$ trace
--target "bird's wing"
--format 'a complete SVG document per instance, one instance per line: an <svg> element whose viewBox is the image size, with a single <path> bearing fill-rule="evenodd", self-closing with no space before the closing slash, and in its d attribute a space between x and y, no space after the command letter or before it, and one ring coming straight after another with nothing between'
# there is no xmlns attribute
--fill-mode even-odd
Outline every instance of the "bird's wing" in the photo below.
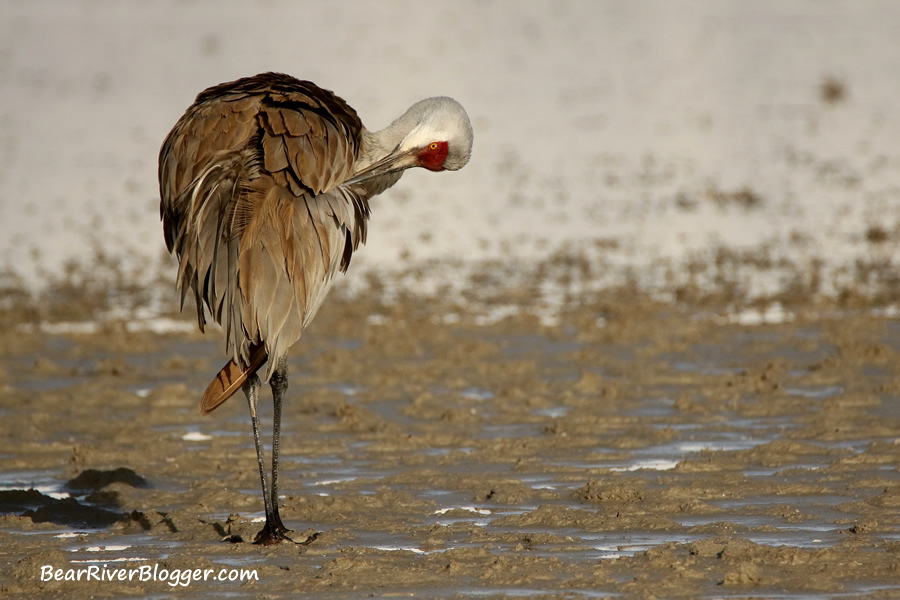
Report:
<svg viewBox="0 0 900 600"><path fill-rule="evenodd" d="M226 329L227 343L233 350L233 360L221 371L244 371L259 356L252 346L263 343L272 366L298 338L322 302L336 271L345 270L353 250L364 240L368 210L366 193L362 188L339 185L350 177L363 130L355 111L333 93L285 75L268 73L217 86L202 92L167 137L160 152L159 171L162 217L167 247L179 257L178 283L183 300L189 288L194 293L201 330L204 326L206 309ZM221 390L232 389L228 377Z"/></svg>

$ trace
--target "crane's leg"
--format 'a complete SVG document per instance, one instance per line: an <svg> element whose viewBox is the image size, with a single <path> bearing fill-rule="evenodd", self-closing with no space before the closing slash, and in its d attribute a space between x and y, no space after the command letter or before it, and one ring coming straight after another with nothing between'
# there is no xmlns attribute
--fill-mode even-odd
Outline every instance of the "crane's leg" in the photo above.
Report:
<svg viewBox="0 0 900 600"><path fill-rule="evenodd" d="M281 358L271 379L274 406L273 421L272 479L270 489L265 465L264 450L260 438L257 405L261 383L256 373L249 377L243 386L249 405L265 506L266 522L262 530L255 535L254 544L269 545L285 541L296 542L286 535L290 531L282 522L279 514L277 484L277 473L280 444L280 430L282 402L287 385L287 358ZM318 533L311 536L299 545L309 544L318 537Z"/></svg>
<svg viewBox="0 0 900 600"><path fill-rule="evenodd" d="M272 391L274 408L273 415L272 479L270 500L266 503L266 526L257 535L255 543L264 544L270 544L286 539L291 540L285 534L290 531L280 519L277 486L277 477L280 443L280 432L282 405L284 394L288 386L286 357L281 357L272 375L270 383Z"/></svg>
<svg viewBox="0 0 900 600"><path fill-rule="evenodd" d="M258 413L257 408L259 391L261 384L258 375L254 373L247 379L242 388L247 398L249 406L256 450L258 461L258 465L264 500L267 525L269 521L269 517L272 513L271 498L269 491L268 479L264 459L264 452L260 438Z"/></svg>

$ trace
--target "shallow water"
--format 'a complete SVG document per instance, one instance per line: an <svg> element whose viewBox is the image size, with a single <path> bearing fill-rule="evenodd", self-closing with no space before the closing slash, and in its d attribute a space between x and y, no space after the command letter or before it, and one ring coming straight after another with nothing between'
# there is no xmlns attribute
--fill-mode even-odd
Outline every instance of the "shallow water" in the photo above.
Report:
<svg viewBox="0 0 900 600"><path fill-rule="evenodd" d="M223 357L215 336L113 332L57 336L18 334L0 358L5 377L0 495L4 508L0 537L11 568L8 589L26 597L57 593L73 597L132 593L136 582L39 582L40 565L79 566L257 569L260 582L196 581L178 590L181 597L238 596L249 589L288 598L300 587L318 597L350 598L362 593L432 597L640 597L648 593L686 597L888 597L895 581L900 534L900 449L894 375L900 366L889 328L875 316L748 327L715 320L622 312L600 329L536 327L532 319L509 319L490 325L387 320L345 330L342 304L325 311L295 356L283 430L280 481L282 516L300 538L322 532L309 546L261 548L249 544L263 517L249 423L241 397L205 418L196 411L199 394ZM93 469L93 488L76 490L70 480ZM167 581L141 583L149 594L167 592ZM37 489L25 504L14 493ZM577 312L563 317L571 323L583 322ZM848 555L866 559L846 567Z"/></svg>

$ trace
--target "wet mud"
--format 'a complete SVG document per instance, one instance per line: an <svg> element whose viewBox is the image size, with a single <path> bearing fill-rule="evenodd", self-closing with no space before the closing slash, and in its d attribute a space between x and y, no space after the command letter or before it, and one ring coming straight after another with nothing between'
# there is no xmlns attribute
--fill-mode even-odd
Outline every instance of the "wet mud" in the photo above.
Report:
<svg viewBox="0 0 900 600"><path fill-rule="evenodd" d="M722 307L675 307L614 295L561 311L551 323L523 313L489 320L460 308L400 300L389 305L356 301L329 302L292 354L279 481L285 522L300 539L318 535L309 545L252 546L263 512L247 407L239 395L205 418L198 411L200 393L225 358L219 334L178 333L139 332L114 322L76 332L12 323L0 333L0 453L4 466L0 483L0 592L26 598L159 597L359 598L364 597L475 598L663 598L890 598L900 593L900 323L882 313L826 307L757 324ZM59 569L158 567L167 571L254 569L256 581L69 581L41 580L44 565Z"/></svg>

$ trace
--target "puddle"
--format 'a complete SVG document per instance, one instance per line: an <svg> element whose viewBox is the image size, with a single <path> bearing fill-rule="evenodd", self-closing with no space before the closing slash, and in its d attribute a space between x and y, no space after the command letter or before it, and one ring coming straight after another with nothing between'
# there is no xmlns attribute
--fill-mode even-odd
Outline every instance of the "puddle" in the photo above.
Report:
<svg viewBox="0 0 900 600"><path fill-rule="evenodd" d="M425 551L415 547L387 546L375 546L371 548L375 550L394 552L397 551L410 552L415 554L419 554L423 555L439 553L444 551Z"/></svg>
<svg viewBox="0 0 900 600"><path fill-rule="evenodd" d="M541 409L537 409L531 412L537 416L543 416L553 418L560 418L565 416L571 411L571 407L559 406L561 407L556 407Z"/></svg>
<svg viewBox="0 0 900 600"><path fill-rule="evenodd" d="M742 369L734 367L723 367L693 362L683 361L675 361L672 366L678 371L693 373L712 376L733 375L740 373Z"/></svg>
<svg viewBox="0 0 900 600"><path fill-rule="evenodd" d="M491 391L482 389L475 387L470 387L459 392L462 397L473 400L480 401L485 401L494 398L494 395Z"/></svg>
<svg viewBox="0 0 900 600"><path fill-rule="evenodd" d="M364 388L350 384L344 383L346 384L335 384L328 387L340 393L345 396L351 397L355 396L364 391Z"/></svg>
<svg viewBox="0 0 900 600"><path fill-rule="evenodd" d="M668 543L689 543L703 538L701 535L686 535L667 533L657 534L633 533L626 536L613 534L607 535L584 535L581 539L592 544L592 548L600 553L595 557L604 560L615 559L634 555Z"/></svg>
<svg viewBox="0 0 900 600"><path fill-rule="evenodd" d="M69 497L69 492L65 489L65 481L62 481L51 473L44 471L20 471L0 474L0 490L6 491L13 490L28 490L32 489L48 496L59 499Z"/></svg>
<svg viewBox="0 0 900 600"><path fill-rule="evenodd" d="M93 564L153 561L161 561L169 557L172 551L176 551L184 543L176 541L165 542L153 536L141 534L127 534L116 536L115 542L111 543L107 539L105 544L91 544L89 540L93 536L89 533L85 535L86 541L62 547L63 551L69 554L68 561L75 564Z"/></svg>
<svg viewBox="0 0 900 600"><path fill-rule="evenodd" d="M430 521L446 527L458 523L471 523L479 527L487 527L494 518L501 514L512 514L509 509L505 509L497 511L486 508L482 508L471 506L456 506L442 508L435 510Z"/></svg>
<svg viewBox="0 0 900 600"><path fill-rule="evenodd" d="M818 387L786 387L785 392L791 395L800 396L810 398L823 399L839 395L844 392L844 388L841 386L820 386Z"/></svg>
<svg viewBox="0 0 900 600"><path fill-rule="evenodd" d="M540 598L552 593L554 597L570 599L587 598L598 598L619 597L623 595L601 591L595 591L580 589L558 589L550 590L534 588L502 588L482 589L468 589L448 591L446 596L440 597L469 597L478 598L492 596L504 598Z"/></svg>
<svg viewBox="0 0 900 600"><path fill-rule="evenodd" d="M678 460L656 459L648 459L635 461L626 465L617 467L610 467L610 471L617 472L648 470L664 471L674 469L680 461Z"/></svg>

